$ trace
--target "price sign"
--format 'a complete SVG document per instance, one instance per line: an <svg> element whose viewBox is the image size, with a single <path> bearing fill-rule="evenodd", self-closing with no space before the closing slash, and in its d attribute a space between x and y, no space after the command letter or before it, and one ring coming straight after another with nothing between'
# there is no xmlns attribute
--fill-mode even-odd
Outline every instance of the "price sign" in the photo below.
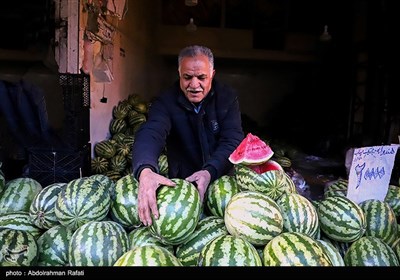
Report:
<svg viewBox="0 0 400 280"><path fill-rule="evenodd" d="M354 150L352 162L349 177L347 197L356 203L358 203L370 199L377 199L383 201L386 196L388 189L396 155L399 145L389 145L385 146L375 146L359 148Z"/></svg>

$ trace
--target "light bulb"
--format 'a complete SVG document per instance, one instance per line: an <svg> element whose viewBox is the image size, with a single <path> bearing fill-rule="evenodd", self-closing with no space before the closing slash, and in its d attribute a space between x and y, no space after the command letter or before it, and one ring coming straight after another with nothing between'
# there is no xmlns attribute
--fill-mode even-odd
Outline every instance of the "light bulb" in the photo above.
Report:
<svg viewBox="0 0 400 280"><path fill-rule="evenodd" d="M329 33L328 30L328 25L325 25L324 28L324 30L320 37L320 41L328 42L329 41L333 38L332 37Z"/></svg>
<svg viewBox="0 0 400 280"><path fill-rule="evenodd" d="M194 23L194 22L193 18L190 18L189 24L186 25L186 30L189 32L193 32L197 30L197 27Z"/></svg>

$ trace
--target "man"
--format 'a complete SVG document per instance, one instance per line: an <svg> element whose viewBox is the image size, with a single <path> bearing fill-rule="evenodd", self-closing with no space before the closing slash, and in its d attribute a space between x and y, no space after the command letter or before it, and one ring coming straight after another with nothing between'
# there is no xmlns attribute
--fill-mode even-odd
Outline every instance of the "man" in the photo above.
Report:
<svg viewBox="0 0 400 280"><path fill-rule="evenodd" d="M174 181L158 174L158 157L165 147L167 152L169 178L181 178L196 184L202 202L208 185L217 178L230 172L233 166L227 159L244 138L238 101L238 97L232 89L214 80L215 73L214 66L214 58L211 50L203 46L190 46L181 50L178 59L178 66L179 80L170 88L161 94L150 106L147 120L136 133L133 148L133 175L139 180L138 201L138 212L141 222L145 225L152 225L151 214L157 219L159 215L156 200L156 190L161 185L174 186Z"/></svg>

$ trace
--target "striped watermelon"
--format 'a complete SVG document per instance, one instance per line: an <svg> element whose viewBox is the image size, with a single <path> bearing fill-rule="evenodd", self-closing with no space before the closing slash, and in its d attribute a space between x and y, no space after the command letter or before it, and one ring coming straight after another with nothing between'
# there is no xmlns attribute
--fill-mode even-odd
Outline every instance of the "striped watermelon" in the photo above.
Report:
<svg viewBox="0 0 400 280"><path fill-rule="evenodd" d="M55 214L60 223L65 226L69 227L74 230L86 223L90 221L99 221L105 218L109 211L111 202L109 190L103 184L96 180L90 179L88 176L87 177L75 179L67 183L67 186L59 193L55 207Z"/></svg>
<svg viewBox="0 0 400 280"><path fill-rule="evenodd" d="M237 184L234 176L224 175L217 179L212 182L209 186L206 193L206 199L205 203L208 211L213 215L219 217L224 217L225 210L227 203L231 200L232 196L240 192L239 188Z"/></svg>
<svg viewBox="0 0 400 280"><path fill-rule="evenodd" d="M255 247L250 243L244 239L240 237L235 237L231 235L222 235L215 238L206 244L201 251L199 255L198 262L198 266L202 267L215 266L262 266L262 262L258 253Z"/></svg>
<svg viewBox="0 0 400 280"><path fill-rule="evenodd" d="M345 264L342 256L337 248L330 242L325 240L319 239L317 240L316 240L323 249L328 256L333 266L338 266L342 267L346 265Z"/></svg>
<svg viewBox="0 0 400 280"><path fill-rule="evenodd" d="M134 229L129 232L128 236L130 243L130 249L134 249L136 247L148 245L155 245L160 246L165 248L173 254L175 253L174 247L171 245L166 245L162 243L150 233L149 228L150 227L139 227Z"/></svg>
<svg viewBox="0 0 400 280"><path fill-rule="evenodd" d="M366 219L366 229L365 236L373 236L381 239L385 242L390 245L396 240L397 236L398 226L396 218L394 212L390 206L387 202L374 199L369 199L358 204L364 212Z"/></svg>
<svg viewBox="0 0 400 280"><path fill-rule="evenodd" d="M69 243L74 232L69 228L62 225L56 225L45 232L39 237L37 241L38 247L38 266L67 266L69 262L68 259L68 253Z"/></svg>
<svg viewBox="0 0 400 280"><path fill-rule="evenodd" d="M295 193L290 193L288 194L283 194L277 201L282 213L283 219L283 225L284 231L291 232L298 232L303 233L313 238L319 229L319 224L318 215L316 210L312 203L305 197L299 194Z"/></svg>
<svg viewBox="0 0 400 280"><path fill-rule="evenodd" d="M114 155L109 161L109 169L115 171L120 172L124 171L127 165L127 160L125 156L118 154L116 155Z"/></svg>
<svg viewBox="0 0 400 280"><path fill-rule="evenodd" d="M292 179L282 170L273 170L260 174L254 171L250 168L244 165L239 164L235 166L235 174L236 180L240 190L245 190L261 192L266 194L273 199L276 200L284 193L295 193L296 189L295 185Z"/></svg>
<svg viewBox="0 0 400 280"><path fill-rule="evenodd" d="M159 174L163 175L164 176L168 176L168 165L167 156L165 154L161 154L158 159Z"/></svg>
<svg viewBox="0 0 400 280"><path fill-rule="evenodd" d="M391 247L394 251L399 261L400 261L400 236L399 238L397 238L395 242L394 241Z"/></svg>
<svg viewBox="0 0 400 280"><path fill-rule="evenodd" d="M347 266L399 266L399 262L393 249L379 238L371 236L363 236L352 244L346 253L344 257L344 261Z"/></svg>
<svg viewBox="0 0 400 280"><path fill-rule="evenodd" d="M141 223L139 219L137 207L138 187L138 181L131 175L127 175L116 181L114 190L115 196L111 201L110 214L111 218L126 228L131 229L140 225Z"/></svg>
<svg viewBox="0 0 400 280"><path fill-rule="evenodd" d="M225 211L224 219L227 230L231 235L244 238L253 245L260 246L266 245L270 240L281 233L283 229L283 219L281 211L277 203L271 198L265 194L251 191L242 191L233 196L227 205Z"/></svg>
<svg viewBox="0 0 400 280"><path fill-rule="evenodd" d="M324 199L319 203L317 210L321 230L330 238L342 242L352 242L358 239L364 235L366 228L366 221L364 212L358 205L346 197L340 196L332 196Z"/></svg>
<svg viewBox="0 0 400 280"><path fill-rule="evenodd" d="M185 242L177 246L175 255L180 261L184 266L196 266L198 262L198 258L201 251L208 242L219 236L228 234L223 218L214 216L210 216L200 220L195 230L189 237Z"/></svg>
<svg viewBox="0 0 400 280"><path fill-rule="evenodd" d="M98 156L95 157L91 159L91 169L92 173L96 174L98 173L102 173L107 171L109 166L109 161L105 158Z"/></svg>
<svg viewBox="0 0 400 280"><path fill-rule="evenodd" d="M70 240L68 251L69 265L72 266L112 266L123 254L129 250L129 240L126 232L121 225L112 221L91 221L78 228L73 234Z"/></svg>
<svg viewBox="0 0 400 280"><path fill-rule="evenodd" d="M0 214L11 212L21 211L28 212L31 204L35 196L42 188L41 184L37 181L31 178L17 178L7 182L4 190L0 198Z"/></svg>
<svg viewBox="0 0 400 280"><path fill-rule="evenodd" d="M124 119L128 114L131 109L132 111L132 106L128 102L120 101L113 109L112 114L114 118L119 119Z"/></svg>
<svg viewBox="0 0 400 280"><path fill-rule="evenodd" d="M176 178L170 179L176 183L175 187L161 186L157 191L157 203L159 214L159 219L152 218L152 223L150 226L150 232L164 244L171 245L177 245L185 241L195 229L199 220L202 209L200 200L200 196L196 187L191 183L185 180Z"/></svg>
<svg viewBox="0 0 400 280"><path fill-rule="evenodd" d="M36 241L32 235L27 231L5 228L0 228L0 266L34 266L37 264L38 254L38 249Z"/></svg>
<svg viewBox="0 0 400 280"><path fill-rule="evenodd" d="M38 227L42 229L48 229L56 225L60 224L55 214L55 205L58 198L58 194L66 187L67 183L54 183L42 189L34 198L30 206L29 213L31 219L34 224Z"/></svg>
<svg viewBox="0 0 400 280"><path fill-rule="evenodd" d="M396 216L396 217L400 217L400 186L390 185L389 184L388 191L384 200L385 201L390 205L394 212Z"/></svg>
<svg viewBox="0 0 400 280"><path fill-rule="evenodd" d="M165 248L160 246L154 245L147 245L143 246L137 247L125 253L115 262L114 266L136 266L145 267L149 266L153 267L176 266L182 266L179 260L170 252Z"/></svg>
<svg viewBox="0 0 400 280"><path fill-rule="evenodd" d="M294 232L285 232L272 239L265 247L263 253L264 258L262 263L266 266L332 266L330 258L316 240L302 233Z"/></svg>
<svg viewBox="0 0 400 280"><path fill-rule="evenodd" d="M337 250L342 257L343 259L344 257L344 256L351 245L353 243L347 242L340 242L332 239L324 235L317 239L324 241L333 245Z"/></svg>
<svg viewBox="0 0 400 280"><path fill-rule="evenodd" d="M119 133L124 133L126 130L128 125L125 119L112 119L109 126L109 130L112 135Z"/></svg>
<svg viewBox="0 0 400 280"><path fill-rule="evenodd" d="M94 148L95 154L96 156L101 157L108 159L109 159L115 155L116 153L116 148L113 141L111 140L104 140L95 144Z"/></svg>
<svg viewBox="0 0 400 280"><path fill-rule="evenodd" d="M337 180L332 182L327 185L324 191L324 198L326 198L332 196L346 196L347 194L348 184L348 180L340 178L340 179Z"/></svg>
<svg viewBox="0 0 400 280"><path fill-rule="evenodd" d="M41 229L34 224L28 212L18 211L16 212L12 212L1 215L0 216L0 228L6 228L26 231L30 233L35 239L35 240L41 236L43 232Z"/></svg>
<svg viewBox="0 0 400 280"><path fill-rule="evenodd" d="M4 175L1 170L0 168L0 197L1 196L3 191L5 188L5 184L6 184ZM0 163L0 167L1 167L1 161Z"/></svg>

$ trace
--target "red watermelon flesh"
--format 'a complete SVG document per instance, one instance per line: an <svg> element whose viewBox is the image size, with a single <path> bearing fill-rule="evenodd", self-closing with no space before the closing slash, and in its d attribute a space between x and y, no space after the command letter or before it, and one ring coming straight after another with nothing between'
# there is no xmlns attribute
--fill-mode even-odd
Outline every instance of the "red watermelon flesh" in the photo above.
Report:
<svg viewBox="0 0 400 280"><path fill-rule="evenodd" d="M254 171L259 174L262 174L268 171L277 170L283 170L283 169L280 164L273 160L268 160L267 162L257 165L249 165L248 167L252 169Z"/></svg>
<svg viewBox="0 0 400 280"><path fill-rule="evenodd" d="M268 145L258 137L250 133L247 134L247 135L239 145L233 152L229 157L229 161L234 164L254 165L258 165L267 161L273 156L273 152L269 145Z"/></svg>

